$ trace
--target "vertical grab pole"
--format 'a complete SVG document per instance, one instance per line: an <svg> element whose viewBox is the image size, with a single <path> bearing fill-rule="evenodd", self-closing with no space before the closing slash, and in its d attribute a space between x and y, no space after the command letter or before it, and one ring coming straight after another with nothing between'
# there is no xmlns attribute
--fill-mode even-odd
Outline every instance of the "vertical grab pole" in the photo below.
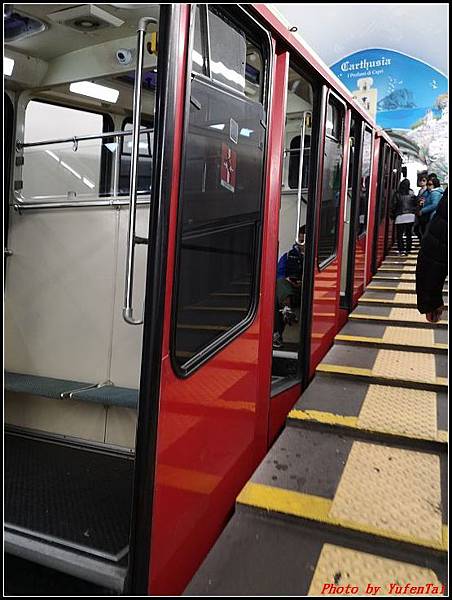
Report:
<svg viewBox="0 0 452 600"><path fill-rule="evenodd" d="M295 242L299 241L298 240L298 232L300 227L301 217L301 209L302 197L301 193L302 187L303 167L304 157L305 137L307 112L303 113L301 128L300 131L300 149L299 172L298 179L297 202L297 228L295 234Z"/></svg>
<svg viewBox="0 0 452 600"><path fill-rule="evenodd" d="M135 234L136 217L137 195L137 182L138 158L141 117L141 84L143 68L144 46L145 35L147 28L151 23L156 24L157 20L151 17L144 17L139 20L137 34L136 68L133 101L133 122L132 145L131 165L129 194L130 198L126 264L125 275L125 285L123 315L124 320L129 324L134 325L139 325L143 323L143 320L137 320L133 318L133 279L135 248L136 239Z"/></svg>

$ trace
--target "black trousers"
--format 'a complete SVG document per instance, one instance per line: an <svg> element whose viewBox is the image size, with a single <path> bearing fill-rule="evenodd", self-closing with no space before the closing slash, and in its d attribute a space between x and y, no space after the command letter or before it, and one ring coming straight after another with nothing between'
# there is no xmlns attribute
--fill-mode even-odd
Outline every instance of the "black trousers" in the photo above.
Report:
<svg viewBox="0 0 452 600"><path fill-rule="evenodd" d="M411 251L412 243L412 236L413 222L408 223L396 224L397 243L399 252L405 252L409 253ZM404 233L406 237L406 241L404 238Z"/></svg>

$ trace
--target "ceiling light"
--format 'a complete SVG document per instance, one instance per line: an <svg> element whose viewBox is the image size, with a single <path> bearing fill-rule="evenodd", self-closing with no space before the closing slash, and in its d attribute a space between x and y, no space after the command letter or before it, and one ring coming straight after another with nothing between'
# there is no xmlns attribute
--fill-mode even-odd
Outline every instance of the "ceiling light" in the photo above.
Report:
<svg viewBox="0 0 452 600"><path fill-rule="evenodd" d="M71 92L91 97L113 103L117 102L119 95L119 91L115 89L107 87L87 81L83 81L81 82L71 83L69 88Z"/></svg>
<svg viewBox="0 0 452 600"><path fill-rule="evenodd" d="M8 76L11 76L14 68L14 60L10 58L8 58L4 56L3 62L4 68L4 74Z"/></svg>

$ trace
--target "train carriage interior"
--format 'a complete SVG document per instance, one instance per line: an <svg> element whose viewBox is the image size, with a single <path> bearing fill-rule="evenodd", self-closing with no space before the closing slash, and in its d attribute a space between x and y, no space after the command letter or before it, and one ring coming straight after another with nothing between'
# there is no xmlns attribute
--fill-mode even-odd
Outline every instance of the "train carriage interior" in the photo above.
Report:
<svg viewBox="0 0 452 600"><path fill-rule="evenodd" d="M299 354L302 349L301 326L304 317L302 305L302 291L307 274L304 266L307 208L309 195L312 121L314 105L313 86L293 66L289 66L286 108L286 116L279 223L278 260L275 299L272 374L272 393L278 392L287 385L293 385L294 381L299 378Z"/></svg>
<svg viewBox="0 0 452 600"><path fill-rule="evenodd" d="M143 325L130 326L122 317L129 208L133 105L138 21L145 16L155 20L148 28L144 51L137 183L136 235L143 240L135 249L134 292L136 319L141 317L143 309L152 167L154 105L157 77L156 37L158 32L159 5L96 5L26 4L5 6L5 54L14 62L11 74L5 78L6 164L11 164L5 196L5 372L5 520L9 553L55 566L52 556L59 556L61 571L78 562L87 573L93 560L102 562L108 581L122 581L127 561Z"/></svg>

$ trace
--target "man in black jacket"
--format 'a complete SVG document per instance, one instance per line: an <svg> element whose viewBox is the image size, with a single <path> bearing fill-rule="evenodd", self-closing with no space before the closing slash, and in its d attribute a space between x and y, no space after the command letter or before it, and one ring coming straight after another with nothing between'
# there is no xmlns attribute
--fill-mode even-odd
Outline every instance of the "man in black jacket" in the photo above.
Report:
<svg viewBox="0 0 452 600"><path fill-rule="evenodd" d="M434 323L440 320L444 307L442 292L448 269L448 189L446 189L438 205L436 213L429 224L428 229L422 240L416 268L416 281L417 307L420 313L425 314L428 321Z"/></svg>
<svg viewBox="0 0 452 600"><path fill-rule="evenodd" d="M273 347L277 349L283 347L283 334L286 324L290 325L298 321L296 314L293 309L300 305L301 297L301 289L304 261L305 227L304 225L299 228L297 241L293 246L291 250L281 257L278 266L278 270L276 286L275 311L273 341Z"/></svg>

